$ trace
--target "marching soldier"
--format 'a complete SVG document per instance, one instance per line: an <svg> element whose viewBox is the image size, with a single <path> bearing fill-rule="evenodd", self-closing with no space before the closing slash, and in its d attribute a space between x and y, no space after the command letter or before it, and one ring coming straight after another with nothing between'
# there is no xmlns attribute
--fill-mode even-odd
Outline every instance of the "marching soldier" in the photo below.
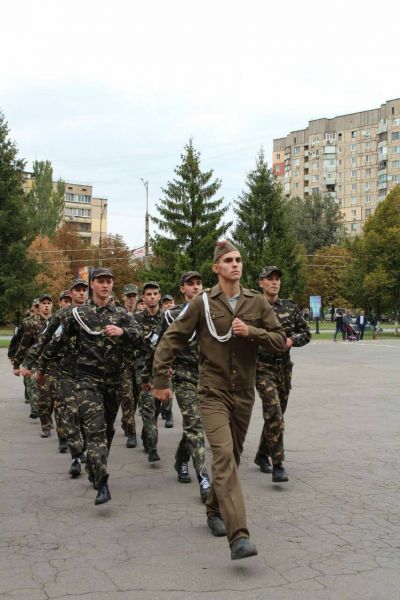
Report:
<svg viewBox="0 0 400 600"><path fill-rule="evenodd" d="M272 473L272 481L277 483L288 482L288 477L282 464L285 458L284 453L283 435L284 431L284 420L283 416L286 410L291 386L292 369L293 365L290 358L290 347L302 347L309 342L311 338L309 326L303 317L300 308L294 303L289 300L283 300L278 297L281 284L282 271L277 266L267 266L261 271L259 284L263 290L265 298L271 305L278 319L285 331L287 338L285 351L279 354L273 354L263 347L259 348L256 373L256 387L262 402L264 423L259 446L254 461L264 473ZM272 467L269 459L269 455L272 460Z"/></svg>

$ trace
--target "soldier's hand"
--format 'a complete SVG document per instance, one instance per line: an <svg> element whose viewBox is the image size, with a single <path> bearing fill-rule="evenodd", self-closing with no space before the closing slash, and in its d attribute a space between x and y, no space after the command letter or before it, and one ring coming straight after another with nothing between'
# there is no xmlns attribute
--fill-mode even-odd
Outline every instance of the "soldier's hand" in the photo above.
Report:
<svg viewBox="0 0 400 600"><path fill-rule="evenodd" d="M19 377L20 375L20 369L15 369L14 367L13 372L14 375Z"/></svg>
<svg viewBox="0 0 400 600"><path fill-rule="evenodd" d="M289 349L293 346L293 342L291 338L287 338L286 343L288 349Z"/></svg>
<svg viewBox="0 0 400 600"><path fill-rule="evenodd" d="M237 318L235 318L232 323L232 328L233 334L237 336L248 337L249 335L249 329L246 323Z"/></svg>
<svg viewBox="0 0 400 600"><path fill-rule="evenodd" d="M20 374L24 377L29 376L32 374L31 370L25 367L22 367L20 370Z"/></svg>
<svg viewBox="0 0 400 600"><path fill-rule="evenodd" d="M172 390L169 388L159 389L161 388L155 388L153 393L156 399L162 402L167 402L171 400L172 398Z"/></svg>
<svg viewBox="0 0 400 600"><path fill-rule="evenodd" d="M45 374L40 372L36 372L34 376L34 378L36 381L38 385L42 385L44 383L45 375Z"/></svg>
<svg viewBox="0 0 400 600"><path fill-rule="evenodd" d="M147 391L151 391L153 389L153 385L150 383L142 383L142 385L141 386L143 390Z"/></svg>
<svg viewBox="0 0 400 600"><path fill-rule="evenodd" d="M119 337L123 335L123 330L122 328L115 325L107 325L104 329L105 336L106 335L112 337Z"/></svg>

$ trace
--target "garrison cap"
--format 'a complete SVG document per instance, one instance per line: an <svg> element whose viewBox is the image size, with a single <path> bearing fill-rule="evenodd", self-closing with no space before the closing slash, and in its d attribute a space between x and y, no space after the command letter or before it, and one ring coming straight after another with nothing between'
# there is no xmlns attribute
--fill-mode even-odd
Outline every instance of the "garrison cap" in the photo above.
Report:
<svg viewBox="0 0 400 600"><path fill-rule="evenodd" d="M94 269L93 270L91 276L91 280L92 282L95 278L104 277L110 277L114 279L114 276L112 271L110 268L98 267Z"/></svg>
<svg viewBox="0 0 400 600"><path fill-rule="evenodd" d="M78 278L76 278L71 282L70 287L69 289L71 290L76 287L81 286L85 286L87 289L88 285L87 282L85 280Z"/></svg>
<svg viewBox="0 0 400 600"><path fill-rule="evenodd" d="M65 290L59 294L59 300L61 300L67 298L72 299L71 293L70 290Z"/></svg>
<svg viewBox="0 0 400 600"><path fill-rule="evenodd" d="M238 251L238 250L231 241L226 239L227 240L223 240L216 242L214 250L214 263L222 256L227 253L234 251Z"/></svg>
<svg viewBox="0 0 400 600"><path fill-rule="evenodd" d="M42 295L41 295L39 299L39 302L41 302L46 299L51 301L52 303L52 296L50 294L46 293Z"/></svg>
<svg viewBox="0 0 400 600"><path fill-rule="evenodd" d="M193 278L198 278L202 281L202 277L200 273L196 271L190 271L185 273L184 273L181 278L180 285L182 285L186 282Z"/></svg>
<svg viewBox="0 0 400 600"><path fill-rule="evenodd" d="M149 281L145 283L144 282L143 288L143 292L148 288L157 288L159 291L160 287L159 284L155 281Z"/></svg>
<svg viewBox="0 0 400 600"><path fill-rule="evenodd" d="M174 301L174 299L172 295L167 294L163 296L162 295L161 302L163 303L165 301Z"/></svg>
<svg viewBox="0 0 400 600"><path fill-rule="evenodd" d="M275 272L280 276L278 277L282 277L282 271L276 266L270 265L268 265L264 267L260 273L259 278L260 279L266 278L270 275Z"/></svg>
<svg viewBox="0 0 400 600"><path fill-rule="evenodd" d="M132 284L128 284L123 287L123 292L125 295L130 294L138 294L138 288L136 285Z"/></svg>

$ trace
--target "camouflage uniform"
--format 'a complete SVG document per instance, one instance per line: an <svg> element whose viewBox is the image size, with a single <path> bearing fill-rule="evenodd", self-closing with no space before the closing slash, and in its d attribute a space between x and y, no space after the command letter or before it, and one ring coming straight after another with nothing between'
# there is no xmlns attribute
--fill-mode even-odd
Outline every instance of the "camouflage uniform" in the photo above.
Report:
<svg viewBox="0 0 400 600"><path fill-rule="evenodd" d="M137 407L139 393L133 365L126 365L121 376L121 381L118 392L120 396L120 402L122 414L121 426L124 432L127 437L132 436L136 434L135 414Z"/></svg>
<svg viewBox="0 0 400 600"><path fill-rule="evenodd" d="M139 408L143 424L142 437L144 448L148 452L157 448L158 437L157 420L160 413L161 403L155 399L153 393L149 390L142 389L142 384L149 383L154 383L149 366L156 345L161 331L164 314L160 309L156 315L152 315L145 309L142 311L134 314L134 319L141 325L146 342L147 350L146 355L142 354L136 356L135 365L135 373L136 379L139 389Z"/></svg>
<svg viewBox="0 0 400 600"><path fill-rule="evenodd" d="M119 405L118 388L120 375L123 368L126 351L143 345L141 328L133 318L122 308L110 303L103 307L96 304L90 299L87 304L69 309L62 315L60 331L56 332L51 341L45 348L40 360L39 372L46 372L50 362L56 358L66 339L74 339L76 344L75 362L77 383L76 390L79 414L84 421L87 440L87 455L86 469L95 486L99 487L107 481L107 460L114 433L114 424ZM106 325L115 325L123 329L123 336L104 336L103 330Z"/></svg>
<svg viewBox="0 0 400 600"><path fill-rule="evenodd" d="M18 369L22 366L26 366L24 362L30 349L37 341L47 322L45 318L41 316L32 316L24 321L22 337L17 349L12 359L14 369ZM31 406L31 413L38 413L38 387L35 379L31 376L24 377L26 389Z"/></svg>
<svg viewBox="0 0 400 600"><path fill-rule="evenodd" d="M176 397L183 419L183 435L176 452L175 459L177 465L187 462L192 456L193 465L197 474L203 473L205 465L205 442L197 395L199 354L197 335L188 342L185 349L176 356L172 366L173 371L172 382ZM162 331L160 337L162 336L171 321L175 321L186 305L182 304L171 309L164 318Z"/></svg>
<svg viewBox="0 0 400 600"><path fill-rule="evenodd" d="M266 458L271 455L273 465L278 464L284 460L284 447L283 443L284 423L283 416L286 410L291 386L291 380L293 364L290 359L290 351L280 354L269 354L265 348L259 347L256 371L256 387L262 402L264 423L257 455ZM289 300L278 299L271 305L288 338L292 339L294 347L300 347L310 342L311 336L309 326L303 317L298 306Z"/></svg>

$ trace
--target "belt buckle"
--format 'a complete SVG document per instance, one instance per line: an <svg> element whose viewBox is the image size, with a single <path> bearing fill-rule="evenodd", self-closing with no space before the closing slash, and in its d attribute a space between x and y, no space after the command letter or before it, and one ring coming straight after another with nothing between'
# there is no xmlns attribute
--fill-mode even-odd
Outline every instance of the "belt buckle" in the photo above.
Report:
<svg viewBox="0 0 400 600"><path fill-rule="evenodd" d="M283 364L283 359L278 359L280 358L276 359L276 366L282 366Z"/></svg>

